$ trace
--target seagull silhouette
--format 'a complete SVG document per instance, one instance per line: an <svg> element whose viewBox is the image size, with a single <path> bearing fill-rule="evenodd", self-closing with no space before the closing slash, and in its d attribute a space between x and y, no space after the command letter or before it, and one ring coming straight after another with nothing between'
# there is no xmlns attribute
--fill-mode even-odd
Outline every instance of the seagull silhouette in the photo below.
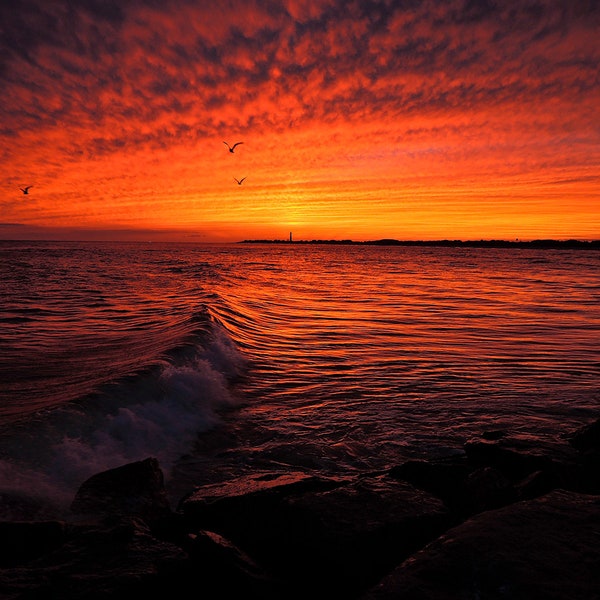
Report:
<svg viewBox="0 0 600 600"><path fill-rule="evenodd" d="M243 144L243 142L238 142L231 146L226 142L225 141L223 142L228 148L230 153L234 153L234 150L237 145Z"/></svg>
<svg viewBox="0 0 600 600"><path fill-rule="evenodd" d="M34 186L30 185L23 188L19 188L23 193L27 195L29 192L28 190L32 187Z"/></svg>
<svg viewBox="0 0 600 600"><path fill-rule="evenodd" d="M241 185L244 180L247 178L245 177L241 178L243 179L238 180L238 179L234 177L234 180L239 184L237 185Z"/></svg>

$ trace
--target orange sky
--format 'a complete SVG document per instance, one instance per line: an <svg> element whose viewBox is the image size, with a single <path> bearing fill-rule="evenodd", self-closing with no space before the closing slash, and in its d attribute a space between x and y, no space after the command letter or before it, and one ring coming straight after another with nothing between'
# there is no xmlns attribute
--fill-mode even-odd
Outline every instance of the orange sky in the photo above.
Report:
<svg viewBox="0 0 600 600"><path fill-rule="evenodd" d="M490 0L401 1L397 0L231 0L223 2L118 0L25 0L0 6L0 239L125 239L199 241L235 241L252 238L303 239L596 239L600 238L600 43L600 7L590 0L501 2ZM244 141L231 155L223 142ZM18 189L32 184L28 196Z"/></svg>

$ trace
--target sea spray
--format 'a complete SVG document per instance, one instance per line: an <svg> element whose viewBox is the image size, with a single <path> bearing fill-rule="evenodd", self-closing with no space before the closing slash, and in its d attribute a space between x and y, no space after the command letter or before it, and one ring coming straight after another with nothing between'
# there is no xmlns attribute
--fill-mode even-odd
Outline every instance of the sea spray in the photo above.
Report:
<svg viewBox="0 0 600 600"><path fill-rule="evenodd" d="M7 499L42 505L44 511L65 513L79 485L90 476L98 472L152 456L157 458L167 479L173 463L192 448L198 434L214 427L220 420L220 412L237 404L230 388L230 381L241 374L245 366L245 360L220 325L213 323L210 334L202 337L203 345L177 353L177 360L164 361L160 366L108 386L97 396L48 411L22 427L17 426L2 442L3 454L11 457L0 461L0 504L11 504Z"/></svg>

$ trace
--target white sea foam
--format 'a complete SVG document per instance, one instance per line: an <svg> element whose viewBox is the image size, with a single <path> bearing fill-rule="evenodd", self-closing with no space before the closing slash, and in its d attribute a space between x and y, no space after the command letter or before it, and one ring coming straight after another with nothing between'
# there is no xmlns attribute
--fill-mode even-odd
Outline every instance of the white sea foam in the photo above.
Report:
<svg viewBox="0 0 600 600"><path fill-rule="evenodd" d="M219 326L215 325L204 347L188 352L183 362L166 362L160 368L136 377L87 403L61 407L40 418L34 427L30 425L4 442L11 444L10 459L0 461L0 496L38 499L46 504L51 500L62 512L66 509L79 485L93 474L150 456L157 458L167 479L173 462L191 449L198 434L215 426L220 420L220 412L236 404L230 390L229 379L238 374L244 365L244 358Z"/></svg>

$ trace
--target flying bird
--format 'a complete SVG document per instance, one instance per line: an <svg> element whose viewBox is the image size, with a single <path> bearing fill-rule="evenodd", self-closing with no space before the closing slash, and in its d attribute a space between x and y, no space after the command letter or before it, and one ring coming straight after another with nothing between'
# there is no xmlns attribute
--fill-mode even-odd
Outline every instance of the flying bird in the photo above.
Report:
<svg viewBox="0 0 600 600"><path fill-rule="evenodd" d="M238 180L238 179L234 177L234 180L239 184L237 185L241 185L244 180L247 178L245 177L241 178L243 179Z"/></svg>
<svg viewBox="0 0 600 600"><path fill-rule="evenodd" d="M237 145L243 144L243 142L238 142L231 146L226 142L225 141L223 142L228 148L230 153L234 153L234 150Z"/></svg>
<svg viewBox="0 0 600 600"><path fill-rule="evenodd" d="M23 188L19 188L23 193L27 195L29 192L28 190L32 187L34 186L30 185Z"/></svg>

